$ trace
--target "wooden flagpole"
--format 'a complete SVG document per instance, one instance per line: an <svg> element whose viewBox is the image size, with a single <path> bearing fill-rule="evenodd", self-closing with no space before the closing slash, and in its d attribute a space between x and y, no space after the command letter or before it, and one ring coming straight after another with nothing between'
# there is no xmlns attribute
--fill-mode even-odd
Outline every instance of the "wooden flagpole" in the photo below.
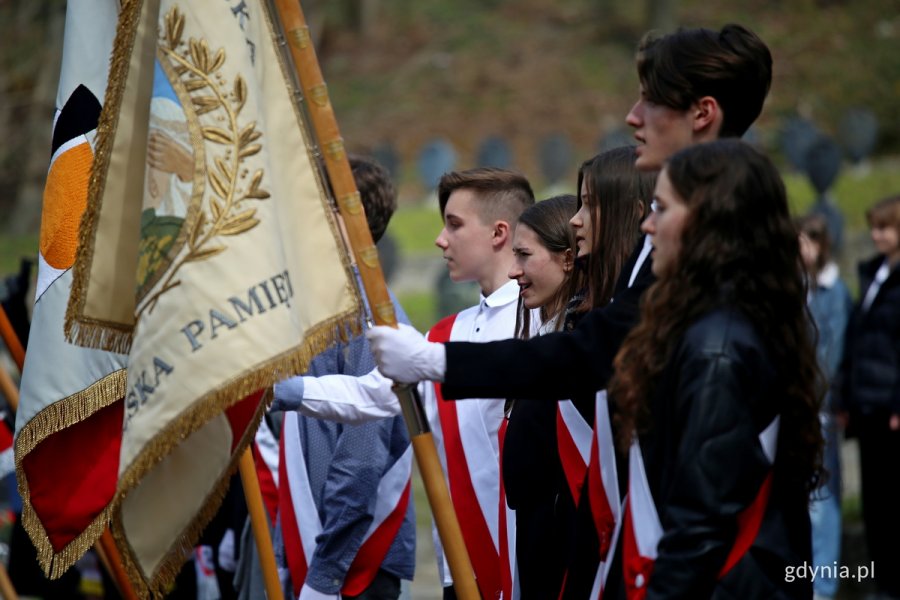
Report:
<svg viewBox="0 0 900 600"><path fill-rule="evenodd" d="M283 600L283 593L278 575L267 515L262 500L262 494L250 447L249 445L240 458L239 469L243 486L252 528L262 570L267 600Z"/></svg>
<svg viewBox="0 0 900 600"><path fill-rule="evenodd" d="M17 407L19 396L17 388L12 378L4 368L0 367L0 393L7 399L7 403L14 412Z"/></svg>
<svg viewBox="0 0 900 600"><path fill-rule="evenodd" d="M127 600L137 600L137 597L131 586L130 581L124 569L120 556L107 526L99 540L94 544L94 548L107 571L111 577L121 596ZM1 304L0 307L0 334L13 357L21 373L24 365L25 352ZM0 385L12 411L16 411L18 407L19 396L17 390L6 372L1 370ZM11 390L7 384L12 384ZM0 585L4 584L0 580Z"/></svg>
<svg viewBox="0 0 900 600"><path fill-rule="evenodd" d="M351 170L301 6L299 0L273 0L283 27L306 105L323 157L329 180L348 234L348 241L360 270L360 276L376 325L397 326L396 318L381 267ZM480 596L458 522L442 472L435 445L421 402L414 386L402 385L393 387L400 401L419 468L452 576L457 597L463 600L477 600Z"/></svg>
<svg viewBox="0 0 900 600"><path fill-rule="evenodd" d="M6 568L0 563L0 592L5 600L18 600L19 597L16 592L10 579Z"/></svg>
<svg viewBox="0 0 900 600"><path fill-rule="evenodd" d="M0 333L12 357L21 373L24 363L24 349L1 303L0 306Z"/></svg>

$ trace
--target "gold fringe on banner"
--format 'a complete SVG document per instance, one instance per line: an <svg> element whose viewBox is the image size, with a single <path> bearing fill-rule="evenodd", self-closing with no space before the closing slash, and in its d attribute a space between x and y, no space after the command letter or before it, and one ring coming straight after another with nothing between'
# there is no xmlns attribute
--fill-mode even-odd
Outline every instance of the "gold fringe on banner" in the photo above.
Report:
<svg viewBox="0 0 900 600"><path fill-rule="evenodd" d="M125 395L126 385L126 370L118 370L97 381L84 390L50 405L41 411L24 426L16 438L14 454L18 488L23 502L22 521L36 548L38 561L45 573L52 579L58 578L66 571L96 542L107 526L111 515L112 503L107 506L83 532L58 553L54 549L43 525L31 504L28 483L22 464L25 457L39 444L50 436L88 418L99 410L109 407Z"/></svg>
<svg viewBox="0 0 900 600"><path fill-rule="evenodd" d="M358 310L352 310L310 328L301 347L274 358L257 367L253 373L226 383L195 402L146 444L140 454L120 476L118 490L113 504L118 505L143 478L145 474L166 458L170 450L224 411L252 393L271 386L289 376L306 371L312 358L339 341L346 342L352 337L361 334L363 328ZM227 470L217 482L205 501L201 510L191 521L185 530L173 543L154 573L148 575L142 571L127 540L120 512L114 513L111 525L113 535L122 554L124 566L138 594L143 597L164 595L183 565L185 556L190 553L203 530L218 510L226 491L230 475L236 470L241 455L252 440L267 403L261 400L253 419L232 456Z"/></svg>
<svg viewBox="0 0 900 600"><path fill-rule="evenodd" d="M138 29L144 0L122 0L111 59L106 91L97 129L95 152L89 181L87 205L82 217L79 234L77 259L73 267L73 281L65 319L64 333L70 342L82 346L126 354L130 351L134 324L129 327L124 324L101 321L85 317L84 312L95 248L94 243L114 138L118 124L125 86Z"/></svg>

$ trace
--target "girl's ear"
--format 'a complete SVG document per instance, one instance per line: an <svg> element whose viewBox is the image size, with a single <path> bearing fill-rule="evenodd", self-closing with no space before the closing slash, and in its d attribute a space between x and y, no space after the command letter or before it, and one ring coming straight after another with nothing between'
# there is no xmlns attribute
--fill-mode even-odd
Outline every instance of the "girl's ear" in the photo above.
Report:
<svg viewBox="0 0 900 600"><path fill-rule="evenodd" d="M563 268L564 272L568 273L573 269L574 265L574 254L572 249L566 249L564 253Z"/></svg>

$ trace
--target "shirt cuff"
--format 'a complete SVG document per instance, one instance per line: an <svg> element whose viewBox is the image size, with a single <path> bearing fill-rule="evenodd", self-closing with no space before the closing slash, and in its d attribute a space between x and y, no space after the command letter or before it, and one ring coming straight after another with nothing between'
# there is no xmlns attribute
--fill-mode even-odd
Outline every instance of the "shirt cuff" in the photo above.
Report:
<svg viewBox="0 0 900 600"><path fill-rule="evenodd" d="M295 376L277 383L273 387L273 391L274 399L270 409L280 411L296 411L301 406L305 387L303 377Z"/></svg>

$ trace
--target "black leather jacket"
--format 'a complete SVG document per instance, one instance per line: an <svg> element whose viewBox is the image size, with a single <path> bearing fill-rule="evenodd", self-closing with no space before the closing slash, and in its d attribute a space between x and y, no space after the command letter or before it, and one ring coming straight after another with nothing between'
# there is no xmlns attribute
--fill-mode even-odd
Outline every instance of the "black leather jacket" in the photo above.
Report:
<svg viewBox="0 0 900 600"><path fill-rule="evenodd" d="M758 437L778 414L781 395L776 386L775 368L758 332L740 312L720 308L705 315L689 327L662 374L650 404L652 424L639 436L648 480L664 530L646 599L740 598L745 599L810 598L812 593L810 580L785 581L790 569L811 561L811 545L806 493L801 489L789 490L776 475L759 533L749 551L722 579L717 577L735 540L738 514L752 503L771 468ZM792 433L781 431L780 439Z"/></svg>

